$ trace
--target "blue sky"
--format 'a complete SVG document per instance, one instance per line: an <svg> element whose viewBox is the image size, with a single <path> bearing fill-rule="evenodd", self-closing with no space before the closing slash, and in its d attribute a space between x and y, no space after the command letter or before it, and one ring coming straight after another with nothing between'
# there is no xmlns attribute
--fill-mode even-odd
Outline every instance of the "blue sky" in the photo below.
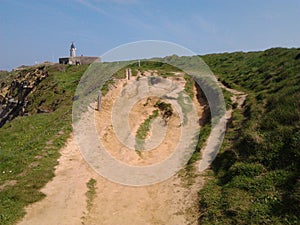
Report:
<svg viewBox="0 0 300 225"><path fill-rule="evenodd" d="M98 56L122 44L143 40L160 40L173 42L188 48L199 54L219 52L248 51L262 50L272 47L300 47L300 0L176 0L70 0L0 0L0 69L11 69L23 64L32 66L35 62L52 61L57 61L59 57L68 55L71 41L75 41L78 54Z"/></svg>

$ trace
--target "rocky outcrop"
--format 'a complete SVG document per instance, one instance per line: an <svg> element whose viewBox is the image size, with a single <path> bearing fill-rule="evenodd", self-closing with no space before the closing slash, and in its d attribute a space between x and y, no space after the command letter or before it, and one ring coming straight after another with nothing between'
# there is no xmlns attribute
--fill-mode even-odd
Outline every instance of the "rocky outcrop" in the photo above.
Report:
<svg viewBox="0 0 300 225"><path fill-rule="evenodd" d="M46 71L44 66L35 68L31 68L18 71L16 76L10 81L2 81L0 84L0 126L1 128L4 124L18 116L27 115L28 97L31 93L35 91L40 82L48 76L48 72ZM40 111L45 111L44 109Z"/></svg>

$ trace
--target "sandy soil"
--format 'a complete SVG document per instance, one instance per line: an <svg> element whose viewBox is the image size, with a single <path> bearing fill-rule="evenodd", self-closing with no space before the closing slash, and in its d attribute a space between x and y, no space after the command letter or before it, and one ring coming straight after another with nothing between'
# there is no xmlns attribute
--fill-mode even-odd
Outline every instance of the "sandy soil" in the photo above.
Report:
<svg viewBox="0 0 300 225"><path fill-rule="evenodd" d="M142 187L133 187L117 184L109 181L92 171L81 156L80 152L78 149L72 137L68 142L65 148L61 151L62 155L53 180L46 185L41 191L47 195L42 201L33 204L26 208L27 214L18 225L78 225L82 224L107 225L114 225L118 224L127 225L161 225L166 224L170 225L193 224L197 224L197 193L203 184L203 179L194 179L198 181L191 186L187 186L186 182L178 175L175 176L164 182L150 186ZM85 194L87 190L86 184L90 178L96 179L96 196L94 200L91 204L91 209L87 211L87 199Z"/></svg>
<svg viewBox="0 0 300 225"><path fill-rule="evenodd" d="M163 182L149 186L137 187L125 186L111 182L97 174L88 166L82 156L72 136L64 148L61 151L61 156L56 170L54 179L47 184L41 191L47 195L42 201L33 204L26 208L27 214L19 224L22 225L32 225L36 224L51 225L75 225L79 224L116 225L172 225L197 224L198 211L197 198L197 194L203 183L202 177L195 175L194 182L192 185L188 185L184 177L178 174ZM127 149L118 142L111 129L110 116L112 100L118 93L122 87L124 80L116 85L107 95L103 100L103 110L96 117L97 128L100 137L113 156L129 164L136 165L145 165L162 160L172 153L172 148L178 137L180 128L177 126L180 122L178 116L175 114L168 123L166 138L167 142L163 142L160 146L151 151L143 153L142 157L134 151ZM149 109L142 110L145 99L135 105L130 115L130 126L134 132L139 125L152 111L154 103L150 103ZM86 193L88 190L86 184L93 177L96 181L96 194L94 200L90 202L91 206L87 210L87 200ZM201 107L198 107L198 112L201 113Z"/></svg>
<svg viewBox="0 0 300 225"><path fill-rule="evenodd" d="M133 187L125 186L109 182L103 179L97 179L97 195L92 208L84 222L84 224L98 224L109 225L118 224L129 225L133 224L140 225L161 225L165 224L172 225L197 224L197 200L197 192L203 184L201 179L190 188L187 188L186 184L182 182L180 177L175 176L164 182L150 186L142 187Z"/></svg>
<svg viewBox="0 0 300 225"><path fill-rule="evenodd" d="M86 184L91 177L95 176L94 172L89 167L82 158L73 138L72 136L61 151L61 156L59 159L59 164L56 169L54 179L48 183L41 191L47 195L43 200L33 204L26 208L27 213L23 220L18 225L55 225L82 224L82 216L84 216L86 212L86 198L85 193L87 192L87 188Z"/></svg>
<svg viewBox="0 0 300 225"><path fill-rule="evenodd" d="M166 135L163 142L156 148L149 151L137 152L127 148L121 143L115 135L115 132L112 127L111 120L111 113L114 102L123 86L126 81L118 81L116 85L116 89L114 89L107 95L103 99L101 112L96 111L96 116L95 117L97 129L102 143L111 155L115 158L129 165L137 165L142 166L149 165L160 162L170 155L175 148L180 135L180 119L178 115L175 111L172 117L168 122ZM148 99L143 99L135 104L129 115L129 124L132 129L132 133L135 134L139 127L152 113L156 109L154 106L159 97L150 97L151 99L145 107Z"/></svg>

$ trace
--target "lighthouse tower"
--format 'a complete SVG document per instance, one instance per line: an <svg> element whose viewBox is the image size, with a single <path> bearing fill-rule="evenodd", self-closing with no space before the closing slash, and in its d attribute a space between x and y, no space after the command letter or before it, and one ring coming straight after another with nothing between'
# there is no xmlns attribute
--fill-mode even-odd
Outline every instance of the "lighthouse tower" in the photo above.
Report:
<svg viewBox="0 0 300 225"><path fill-rule="evenodd" d="M76 57L76 49L74 43L72 42L70 49L70 57Z"/></svg>
<svg viewBox="0 0 300 225"><path fill-rule="evenodd" d="M62 64L79 65L83 65L90 64L96 61L96 59L98 63L99 62L102 60L99 57L85 56L82 55L78 57L76 55L76 49L74 43L73 41L70 47L70 55L69 57L65 57L59 58L59 63Z"/></svg>

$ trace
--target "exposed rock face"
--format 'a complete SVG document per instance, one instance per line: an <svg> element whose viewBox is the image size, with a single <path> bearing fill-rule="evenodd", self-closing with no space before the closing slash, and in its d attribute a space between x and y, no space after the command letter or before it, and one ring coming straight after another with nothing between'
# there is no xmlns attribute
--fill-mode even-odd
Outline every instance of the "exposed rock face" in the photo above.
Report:
<svg viewBox="0 0 300 225"><path fill-rule="evenodd" d="M6 83L4 82L0 83L0 128L7 122L13 119L18 116L22 116L27 114L28 95L35 91L40 82L48 76L48 74L45 70L44 65L43 67L27 69L18 71L18 75L10 82Z"/></svg>

